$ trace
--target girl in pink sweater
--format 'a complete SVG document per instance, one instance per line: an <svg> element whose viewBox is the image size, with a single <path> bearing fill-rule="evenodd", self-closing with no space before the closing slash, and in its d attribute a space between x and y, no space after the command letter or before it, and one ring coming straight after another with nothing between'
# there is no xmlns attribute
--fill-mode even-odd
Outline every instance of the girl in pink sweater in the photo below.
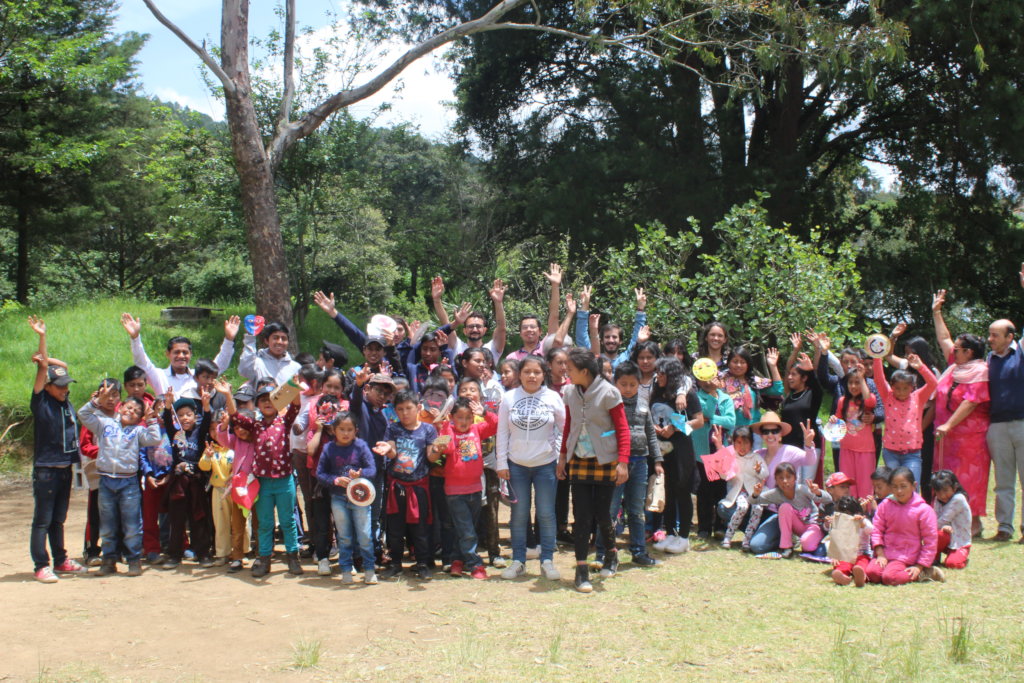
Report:
<svg viewBox="0 0 1024 683"><path fill-rule="evenodd" d="M918 580L944 580L941 570L932 566L937 551L937 525L935 512L916 491L916 482L910 468L898 467L891 473L889 481L893 493L880 504L873 520L874 528L871 538L875 556L866 568L853 567L855 585L862 586L866 581L888 585L899 585Z"/></svg>

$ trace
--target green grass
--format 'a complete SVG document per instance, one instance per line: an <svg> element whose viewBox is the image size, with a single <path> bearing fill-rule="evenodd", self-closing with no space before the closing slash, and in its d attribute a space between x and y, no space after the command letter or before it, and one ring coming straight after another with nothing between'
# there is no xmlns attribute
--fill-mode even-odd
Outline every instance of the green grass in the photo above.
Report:
<svg viewBox="0 0 1024 683"><path fill-rule="evenodd" d="M321 659L323 641L319 638L302 638L292 645L293 652L291 668L299 670L303 670L317 667Z"/></svg>

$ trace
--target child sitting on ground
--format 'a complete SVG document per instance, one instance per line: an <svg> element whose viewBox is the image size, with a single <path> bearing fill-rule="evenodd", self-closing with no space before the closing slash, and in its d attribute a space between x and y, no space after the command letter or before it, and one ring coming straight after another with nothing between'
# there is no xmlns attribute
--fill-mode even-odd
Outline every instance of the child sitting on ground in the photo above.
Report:
<svg viewBox="0 0 1024 683"><path fill-rule="evenodd" d="M892 495L881 502L873 520L872 544L874 557L865 569L854 567L853 572L855 581L899 585L920 580L945 581L941 569L932 566L937 553L937 532L935 512L917 492L913 473L908 467L896 467L890 476L889 483L892 489Z"/></svg>
<svg viewBox="0 0 1024 683"><path fill-rule="evenodd" d="M839 498L835 505L835 512L852 516L854 521L859 527L859 537L857 554L853 562L848 562L833 560L833 569L831 576L834 582L839 585L848 585L855 580L854 573L855 566L861 570L857 575L857 587L862 587L864 583L864 571L870 562L871 546L871 534L874 528L870 520L863 514L863 510L857 499L849 495Z"/></svg>
<svg viewBox="0 0 1024 683"><path fill-rule="evenodd" d="M811 523L816 511L815 504L829 503L832 499L829 494L823 491L811 480L807 480L807 486L797 484L795 467L790 462L782 462L775 468L775 488L762 492L763 482L755 483L751 502L758 505L777 504L780 532L779 550L783 558L789 559L793 553L793 533L800 534L801 552L813 552L821 541L822 531L818 525Z"/></svg>
<svg viewBox="0 0 1024 683"><path fill-rule="evenodd" d="M876 469L871 475L872 495L860 499L859 501L865 513L869 519L873 519L874 515L882 501L891 495L892 491L889 482L892 470L885 465Z"/></svg>
<svg viewBox="0 0 1024 683"><path fill-rule="evenodd" d="M749 552L751 539L761 521L764 507L751 502L752 491L759 484L763 485L767 477L767 465L761 455L753 451L753 437L751 429L745 425L734 430L732 436L732 445L724 449L735 457L734 476L727 481L727 494L718 504L717 511L719 515L727 524L724 537L721 544L723 548L730 548L735 533L749 512L749 519L745 527L742 548L744 552ZM711 437L716 456L722 452L722 428L715 424Z"/></svg>
<svg viewBox="0 0 1024 683"><path fill-rule="evenodd" d="M949 470L941 470L932 474L931 487L935 497L933 505L937 520L938 536L935 564L942 564L951 569L962 569L966 567L971 547L972 516L966 492L953 472ZM947 554L944 564L941 557L943 553Z"/></svg>

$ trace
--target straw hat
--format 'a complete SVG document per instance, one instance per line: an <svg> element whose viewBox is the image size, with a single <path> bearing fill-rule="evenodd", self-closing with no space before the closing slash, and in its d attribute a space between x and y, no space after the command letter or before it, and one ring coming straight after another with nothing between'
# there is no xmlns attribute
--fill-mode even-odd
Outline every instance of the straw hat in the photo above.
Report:
<svg viewBox="0 0 1024 683"><path fill-rule="evenodd" d="M772 411L768 411L763 414L760 421L750 426L755 433L760 434L763 427L768 426L778 426L781 430L780 436L785 436L790 433L792 429L791 425L783 422L778 414Z"/></svg>

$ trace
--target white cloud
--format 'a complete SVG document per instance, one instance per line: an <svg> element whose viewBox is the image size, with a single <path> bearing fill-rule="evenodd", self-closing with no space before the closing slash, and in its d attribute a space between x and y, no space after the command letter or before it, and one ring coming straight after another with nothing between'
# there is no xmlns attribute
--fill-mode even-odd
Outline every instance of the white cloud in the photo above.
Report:
<svg viewBox="0 0 1024 683"><path fill-rule="evenodd" d="M159 87L149 91L153 95L166 102L173 102L209 116L215 120L220 121L224 120L224 106L222 102L210 95L205 98L193 96L181 93L172 88L166 87Z"/></svg>

